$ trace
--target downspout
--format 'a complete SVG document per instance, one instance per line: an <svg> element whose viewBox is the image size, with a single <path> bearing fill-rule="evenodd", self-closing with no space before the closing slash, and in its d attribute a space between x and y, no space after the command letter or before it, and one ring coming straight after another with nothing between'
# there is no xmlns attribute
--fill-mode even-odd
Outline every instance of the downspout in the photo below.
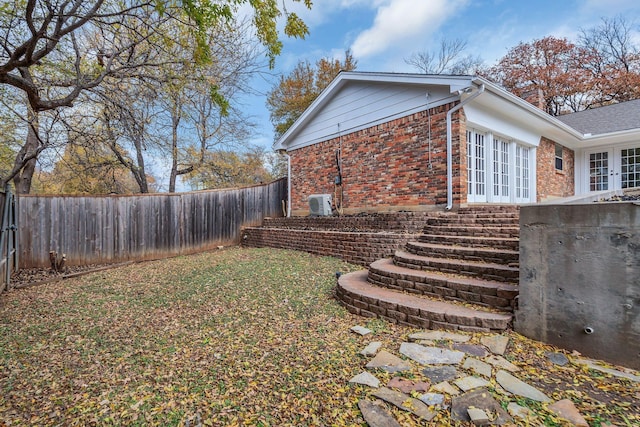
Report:
<svg viewBox="0 0 640 427"><path fill-rule="evenodd" d="M447 203L446 210L450 210L453 206L452 169L452 141L451 118L453 113L458 110L478 96L483 93L485 88L484 84L481 84L477 91L448 111L446 117L446 126L447 138L446 142L447 156ZM464 90L459 91L460 95L466 91Z"/></svg>
<svg viewBox="0 0 640 427"><path fill-rule="evenodd" d="M288 192L287 197L287 210L286 214L287 218L291 218L291 158L289 154L285 152L284 154L287 158L287 188Z"/></svg>

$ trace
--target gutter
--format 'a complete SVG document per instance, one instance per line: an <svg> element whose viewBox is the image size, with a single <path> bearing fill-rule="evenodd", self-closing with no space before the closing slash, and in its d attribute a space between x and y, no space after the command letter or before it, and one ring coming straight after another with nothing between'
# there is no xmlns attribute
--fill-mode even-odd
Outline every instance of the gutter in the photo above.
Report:
<svg viewBox="0 0 640 427"><path fill-rule="evenodd" d="M458 110L484 92L485 88L485 84L481 84L477 91L462 101L447 112L446 119L446 126L447 138L446 142L447 158L447 203L446 210L451 210L453 205L452 170L452 151L451 118L453 113ZM458 91L460 95L471 88L464 90Z"/></svg>

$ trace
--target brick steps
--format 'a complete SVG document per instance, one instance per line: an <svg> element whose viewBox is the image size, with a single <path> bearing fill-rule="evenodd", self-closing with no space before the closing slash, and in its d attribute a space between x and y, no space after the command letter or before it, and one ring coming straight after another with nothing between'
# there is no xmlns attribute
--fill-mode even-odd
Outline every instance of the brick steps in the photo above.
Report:
<svg viewBox="0 0 640 427"><path fill-rule="evenodd" d="M506 266L502 264L479 262L474 262L457 259L439 258L422 256L403 251L396 251L394 258L394 264L403 267L421 270L437 271L450 274L455 274L488 280L517 283L519 276L519 268L515 267Z"/></svg>
<svg viewBox="0 0 640 427"><path fill-rule="evenodd" d="M482 280L473 278L456 276L433 272L410 269L396 265L391 259L381 259L371 264L369 269L368 280L371 284L395 290L449 300L471 303L486 307L492 307L504 311L513 311L518 293L517 285L502 282Z"/></svg>
<svg viewBox="0 0 640 427"><path fill-rule="evenodd" d="M336 296L350 312L364 316L384 318L392 322L427 328L459 329L469 331L497 331L509 328L518 293L519 267L519 208L515 206L474 206L461 208L458 212L431 213L418 239L408 241L402 250L397 250L392 258L379 259L369 265L369 270L340 276Z"/></svg>
<svg viewBox="0 0 640 427"><path fill-rule="evenodd" d="M498 215L504 213L519 214L520 209L520 205L503 205L487 204L485 205L475 204L473 205L460 207L457 213L460 214L478 214L483 213L487 214ZM449 214L451 212L445 212L445 214Z"/></svg>
<svg viewBox="0 0 640 427"><path fill-rule="evenodd" d="M514 250L504 249L497 249L490 247L477 247L450 245L434 243L414 242L408 242L405 248L406 251L416 255L444 258L452 258L478 262L494 263L508 265L517 265L519 258L519 252Z"/></svg>
<svg viewBox="0 0 640 427"><path fill-rule="evenodd" d="M519 225L519 219L516 215L510 214L501 214L501 216L477 215L470 214L466 215L452 215L447 215L437 216L427 219L427 225L461 225L465 224L472 225L500 226L504 225L517 226Z"/></svg>
<svg viewBox="0 0 640 427"><path fill-rule="evenodd" d="M338 299L351 313L367 317L379 317L397 323L431 329L445 329L478 332L503 331L510 327L512 318L511 314L490 312L481 309L471 308L458 304L420 297L414 294L405 294L373 285L367 281L368 271L360 271L343 275L339 278L336 293Z"/></svg>
<svg viewBox="0 0 640 427"><path fill-rule="evenodd" d="M419 236L418 242L445 244L461 246L480 247L487 247L499 249L515 250L515 251L519 250L519 239L515 237L504 238L498 237L470 236L443 235L426 233Z"/></svg>
<svg viewBox="0 0 640 427"><path fill-rule="evenodd" d="M519 226L478 226L466 225L446 224L444 225L426 225L423 230L423 233L428 234L448 235L459 236L489 237L494 238L517 238L519 235Z"/></svg>

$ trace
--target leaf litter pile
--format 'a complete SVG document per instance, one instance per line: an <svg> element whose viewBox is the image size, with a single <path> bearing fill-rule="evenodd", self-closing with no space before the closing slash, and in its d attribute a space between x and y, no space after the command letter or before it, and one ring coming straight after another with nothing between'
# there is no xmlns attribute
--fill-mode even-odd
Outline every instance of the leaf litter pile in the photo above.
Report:
<svg viewBox="0 0 640 427"><path fill-rule="evenodd" d="M13 291L0 295L0 425L88 425L353 426L366 425L358 408L358 400L371 398L372 389L348 381L362 371L367 360L358 353L373 338L352 333L349 328L360 323L374 330L375 339L392 352L414 329L351 315L332 298L336 271L346 272L360 269L336 259L283 250L230 248L226 250L125 266L59 282ZM638 384L574 365L554 366L543 355L554 348L510 333L509 360L522 368L526 380L558 399L570 398L593 427L610 420L621 425L639 425ZM537 403L520 401L532 410L532 425L564 425ZM411 414L391 407L387 408L406 426L425 425ZM445 409L429 425L452 425ZM405 376L415 381L424 380L418 366ZM373 372L384 382L392 379L387 372Z"/></svg>

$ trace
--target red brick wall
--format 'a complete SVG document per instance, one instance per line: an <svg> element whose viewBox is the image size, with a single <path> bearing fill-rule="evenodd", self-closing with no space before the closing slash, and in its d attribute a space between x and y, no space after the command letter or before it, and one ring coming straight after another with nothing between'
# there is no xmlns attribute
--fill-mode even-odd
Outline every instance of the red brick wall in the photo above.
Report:
<svg viewBox="0 0 640 427"><path fill-rule="evenodd" d="M536 151L537 171L537 177L536 181L537 191L537 200L541 201L552 198L573 196L575 194L574 181L574 161L575 155L574 151L564 147L563 150L563 170L559 171L555 169L555 142L543 137Z"/></svg>
<svg viewBox="0 0 640 427"><path fill-rule="evenodd" d="M335 153L341 147L342 156L343 206L346 212L401 210L429 210L446 203L446 112L456 104L452 103L431 109L431 168L429 164L428 120L427 111L414 114L290 152L292 171L292 210L295 215L306 215L308 211L308 195L325 193L334 194L334 180L337 175ZM454 204L460 204L460 194L466 195L466 188L460 187L460 141L464 141L465 126L460 124L460 111L453 115L452 128L454 179Z"/></svg>

